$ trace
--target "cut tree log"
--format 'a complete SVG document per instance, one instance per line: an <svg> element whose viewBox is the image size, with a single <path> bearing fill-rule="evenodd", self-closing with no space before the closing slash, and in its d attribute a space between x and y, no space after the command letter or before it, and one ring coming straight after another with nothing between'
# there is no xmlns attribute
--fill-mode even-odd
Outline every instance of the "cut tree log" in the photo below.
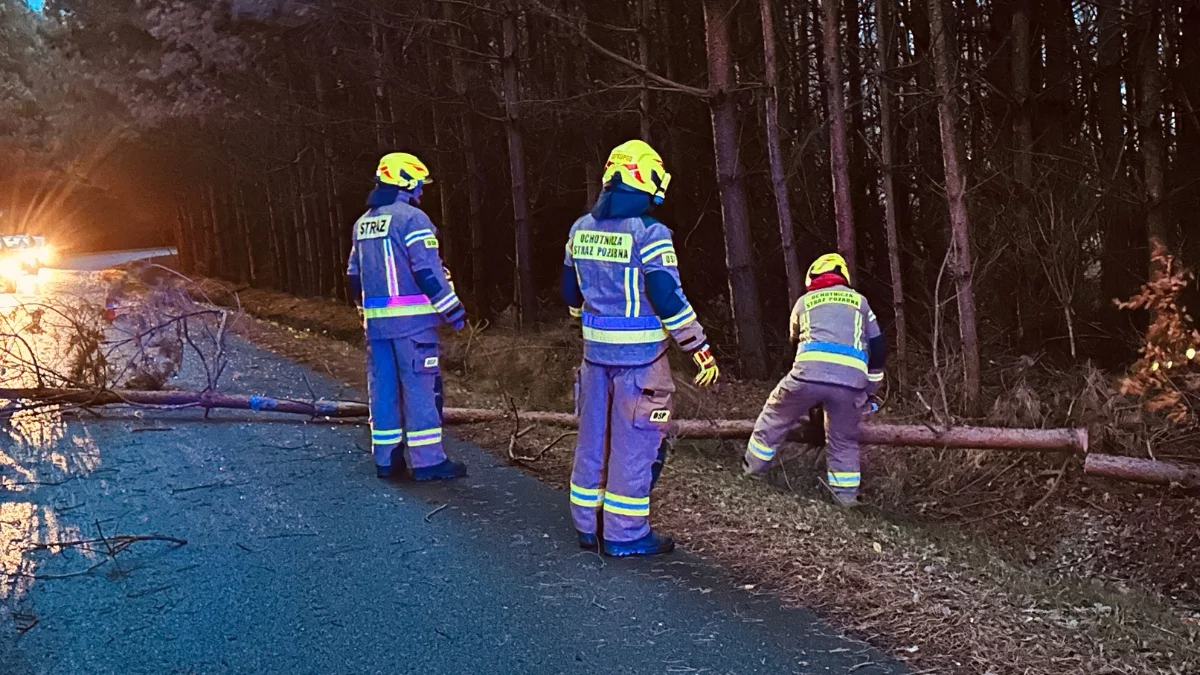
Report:
<svg viewBox="0 0 1200 675"><path fill-rule="evenodd" d="M1099 476L1149 484L1162 485L1178 484L1185 487L1200 487L1200 466L1191 466L1165 461L1104 454L1089 454L1085 461L1084 470L1087 475Z"/></svg>
<svg viewBox="0 0 1200 675"><path fill-rule="evenodd" d="M369 415L368 405L359 402L328 400L311 401L207 392L169 391L94 391L75 389L26 388L22 389L0 389L0 399L32 401L85 407L118 404L172 408L230 409L285 413L324 418L361 418ZM951 427L944 430L922 425L906 425L883 423L867 423L862 426L861 441L870 445L1086 453L1088 448L1088 435L1086 429L1027 429L980 427ZM682 438L723 439L748 438L753 430L753 420L711 420L677 419L671 425L672 433ZM444 412L444 423L448 425L496 422L512 419L512 414L505 410L448 408ZM520 421L573 428L579 425L573 413L535 412L520 412ZM816 429L805 419L789 437L799 441L810 440Z"/></svg>

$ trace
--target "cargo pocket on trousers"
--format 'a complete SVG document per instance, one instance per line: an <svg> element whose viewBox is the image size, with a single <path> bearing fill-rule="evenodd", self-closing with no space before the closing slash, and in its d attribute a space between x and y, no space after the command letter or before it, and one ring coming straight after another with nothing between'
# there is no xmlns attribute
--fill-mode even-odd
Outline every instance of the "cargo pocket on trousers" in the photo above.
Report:
<svg viewBox="0 0 1200 675"><path fill-rule="evenodd" d="M673 413L672 399L675 387L668 370L665 377L648 376L635 383L640 387L640 395L636 404L634 414L634 427L643 430L658 430L665 433Z"/></svg>
<svg viewBox="0 0 1200 675"><path fill-rule="evenodd" d="M435 375L439 373L439 360L438 347L437 343L427 343L413 342L413 362L412 367L414 372L421 374L431 374Z"/></svg>

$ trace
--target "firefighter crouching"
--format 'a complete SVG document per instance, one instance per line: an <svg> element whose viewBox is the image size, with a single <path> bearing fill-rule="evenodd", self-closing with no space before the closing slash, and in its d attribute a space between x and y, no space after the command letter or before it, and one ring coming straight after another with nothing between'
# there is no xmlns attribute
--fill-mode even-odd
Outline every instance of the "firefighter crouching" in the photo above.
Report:
<svg viewBox="0 0 1200 675"><path fill-rule="evenodd" d="M887 349L886 341L866 298L853 289L845 260L839 254L827 254L817 259L806 274L806 293L798 300L791 314L790 335L797 348L793 367L772 392L757 420L742 464L747 473L765 473L790 431L815 406L821 405L825 411L827 484L838 503L844 506L857 506L861 480L860 467L859 428L864 410L875 407L874 394L882 381Z"/></svg>
<svg viewBox="0 0 1200 675"><path fill-rule="evenodd" d="M367 202L368 211L356 221L348 267L350 291L361 303L368 346L368 379L372 449L378 477L394 479L405 474L405 446L414 480L423 481L452 479L466 475L466 466L445 457L439 401L440 378L437 327L445 321L458 330L465 325L465 312L446 276L440 257L436 229L426 214L418 208L423 185L430 183L429 171L419 159L408 153L390 153L381 159L376 174L376 185Z"/></svg>
<svg viewBox="0 0 1200 675"><path fill-rule="evenodd" d="M673 551L673 539L653 533L649 525L650 491L657 472L655 466L671 414L674 385L665 351L671 338L698 364L697 384L708 387L720 374L697 316L680 288L677 257L670 230L647 213L664 199L670 178L658 153L642 141L628 141L612 151L603 175L604 189L591 212L575 222L570 230L562 276L563 297L572 315L581 319L585 351L576 382L579 429L570 488L571 508L580 546L615 556L656 555Z"/></svg>

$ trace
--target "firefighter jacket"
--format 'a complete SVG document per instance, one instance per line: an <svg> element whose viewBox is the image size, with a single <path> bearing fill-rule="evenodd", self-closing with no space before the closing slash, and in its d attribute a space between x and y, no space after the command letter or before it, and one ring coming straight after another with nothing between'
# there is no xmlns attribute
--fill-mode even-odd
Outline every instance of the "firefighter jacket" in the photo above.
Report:
<svg viewBox="0 0 1200 675"><path fill-rule="evenodd" d="M677 256L669 228L644 213L649 207L649 197L617 183L604 191L592 212L578 219L569 230L563 273L563 296L568 305L581 314L585 360L599 365L638 366L653 362L665 353L669 339L674 339L684 351L694 351L705 344L706 339L695 312L680 287Z"/></svg>
<svg viewBox="0 0 1200 675"><path fill-rule="evenodd" d="M348 266L348 276L359 278L365 330L369 340L410 337L423 332L431 334L439 324L462 314L460 301L445 277L435 228L426 214L408 202L410 195L402 191L394 203L369 209L354 225L353 240Z"/></svg>
<svg viewBox="0 0 1200 675"><path fill-rule="evenodd" d="M798 343L793 372L799 380L837 385L872 392L882 380L886 346L875 316L865 297L846 285L835 285L806 293L797 301L790 318L791 341Z"/></svg>

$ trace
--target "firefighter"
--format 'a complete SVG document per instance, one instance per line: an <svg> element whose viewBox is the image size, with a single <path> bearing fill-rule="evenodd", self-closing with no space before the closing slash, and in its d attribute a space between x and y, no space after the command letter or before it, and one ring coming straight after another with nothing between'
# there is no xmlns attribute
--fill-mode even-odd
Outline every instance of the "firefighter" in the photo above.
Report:
<svg viewBox="0 0 1200 675"><path fill-rule="evenodd" d="M825 411L827 435L826 448L827 484L838 504L849 507L859 505L860 469L859 429L863 412L878 409L874 395L882 380L887 351L886 341L865 297L853 290L847 264L839 254L826 254L811 265L806 276L806 292L797 302L791 314L790 334L797 351L793 367L772 392L756 422L742 463L746 473L755 474L765 472L791 429L815 406L822 406Z"/></svg>
<svg viewBox="0 0 1200 675"><path fill-rule="evenodd" d="M443 269L435 226L418 206L423 186L430 183L429 171L419 159L408 153L392 153L383 157L378 165L375 187L367 201L368 210L355 224L348 269L350 291L361 303L368 346L368 378L372 448L378 477L391 480L405 474L405 449L415 481L446 480L466 475L466 466L448 459L443 450L441 416L437 400L440 378L437 327L444 322L459 330L465 325L465 312Z"/></svg>
<svg viewBox="0 0 1200 675"><path fill-rule="evenodd" d="M647 214L663 201L670 179L659 154L645 142L634 140L613 149L603 173L604 188L592 211L571 226L562 273L562 293L572 315L581 319L585 354L576 378L576 404L580 424L570 487L571 508L580 546L614 556L655 555L672 552L675 541L652 531L649 525L650 492L671 411L674 386L666 354L669 337L691 356L700 371L694 381L703 388L715 383L720 373L696 314L680 287L677 256L669 228Z"/></svg>

